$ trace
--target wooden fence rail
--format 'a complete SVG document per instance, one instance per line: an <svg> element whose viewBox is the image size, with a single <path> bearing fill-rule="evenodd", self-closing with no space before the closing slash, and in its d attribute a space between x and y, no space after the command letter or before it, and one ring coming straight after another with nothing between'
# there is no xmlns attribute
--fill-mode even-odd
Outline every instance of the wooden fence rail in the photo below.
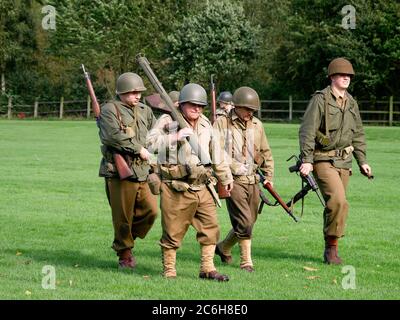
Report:
<svg viewBox="0 0 400 320"><path fill-rule="evenodd" d="M93 116L91 112L91 100L89 95L86 100L66 100L62 97L57 101L39 101L37 98L32 105L22 104L15 103L10 96L6 103L0 104L0 117L6 117L11 120L13 117L22 118L28 117L37 118L40 116L52 116L62 119L66 116L85 117L88 119ZM287 100L261 100L262 107L257 114L258 118L264 121L275 121L286 122L299 121L304 113L309 100L293 100L290 95ZM391 126L400 124L400 101L394 101L393 95L387 100L380 100L373 102L362 100L358 101L360 108L360 112L364 123L379 124Z"/></svg>

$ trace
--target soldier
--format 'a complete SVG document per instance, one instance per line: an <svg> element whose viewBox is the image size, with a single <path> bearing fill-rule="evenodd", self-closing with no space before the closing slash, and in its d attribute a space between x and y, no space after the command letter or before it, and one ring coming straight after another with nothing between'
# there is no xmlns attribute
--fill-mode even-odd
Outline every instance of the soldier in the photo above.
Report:
<svg viewBox="0 0 400 320"><path fill-rule="evenodd" d="M99 176L105 177L106 192L111 209L114 231L114 240L112 246L119 257L119 264L120 268L134 269L136 262L131 250L134 246L136 237L143 239L151 228L156 218L157 212L157 203L156 198L150 191L146 181L149 171L148 159L150 154L145 147L146 135L155 122L155 118L151 109L140 102L141 94L146 89L140 76L134 73L123 73L117 80L116 87L117 98L106 103L101 109L101 114L99 122L99 133L102 144L101 148L103 156L101 163ZM133 176L124 180L120 180L113 158L115 152L123 155L133 172Z"/></svg>
<svg viewBox="0 0 400 320"><path fill-rule="evenodd" d="M234 107L232 103L232 96L231 92L227 91L222 91L224 92L221 92L217 99L218 105L219 103L219 107L216 111L216 116L217 118L221 116L226 116L228 115L230 110Z"/></svg>
<svg viewBox="0 0 400 320"><path fill-rule="evenodd" d="M305 175L314 170L317 182L326 202L326 206L323 214L324 218L323 231L325 241L324 262L328 264L339 264L343 261L338 255L338 239L344 235L345 224L348 213L348 204L345 193L351 173L352 157L353 152L362 174L371 177L372 171L367 163L365 138L361 119L357 103L347 90L351 80L355 73L351 63L343 58L336 58L329 63L328 70L328 75L331 85L322 90L315 92L308 105L299 132L300 151L303 163L300 168L301 174Z"/></svg>
<svg viewBox="0 0 400 320"><path fill-rule="evenodd" d="M159 120L148 136L149 149L158 155L159 172L162 180L161 188L162 236L160 240L163 259L163 277L168 278L176 278L176 251L179 247L190 225L197 230L197 239L201 246L201 264L199 277L203 279L210 279L220 281L229 281L228 276L218 273L213 262L215 247L219 237L219 228L217 219L216 206L211 192L215 192L210 185L212 178L211 166L203 165L198 157L185 138L196 134L199 144L205 153L210 152L210 146L212 130L210 122L202 113L204 108L207 104L207 95L205 89L197 84L191 83L184 86L180 92L179 99L179 111L187 123L188 127L172 132L168 130L173 119L169 116ZM213 164L215 172L227 190L231 190L233 181L228 165L223 163Z"/></svg>
<svg viewBox="0 0 400 320"><path fill-rule="evenodd" d="M234 108L227 117L219 117L213 126L220 134L220 144L227 150L226 155L229 159L230 167L234 181L234 186L230 196L226 201L232 226L231 230L223 241L218 243L216 247L216 252L224 263L232 263L231 249L238 241L240 249L240 268L249 272L254 271L251 255L251 248L252 230L257 218L260 201L258 184L260 180L255 171L259 168L266 175L266 182L272 183L274 170L274 163L272 155L262 122L253 116L254 112L260 109L260 102L257 92L249 87L241 87L234 92L233 98Z"/></svg>
<svg viewBox="0 0 400 320"><path fill-rule="evenodd" d="M168 94L172 101L175 107L179 107L179 91L170 91Z"/></svg>

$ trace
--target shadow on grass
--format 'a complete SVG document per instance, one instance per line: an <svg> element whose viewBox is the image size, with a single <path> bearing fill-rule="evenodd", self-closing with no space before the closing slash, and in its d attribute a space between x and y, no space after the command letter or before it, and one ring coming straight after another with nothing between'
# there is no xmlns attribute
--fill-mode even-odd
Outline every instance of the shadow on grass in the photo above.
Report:
<svg viewBox="0 0 400 320"><path fill-rule="evenodd" d="M305 247L304 251L290 252L274 247L268 247L262 248L254 246L253 245L252 252L253 257L260 259L264 259L269 260L271 259L276 260L291 260L295 262L298 261L321 263L323 262L322 257L322 251L320 254L321 257L319 257L318 253L312 252L312 254L308 254Z"/></svg>

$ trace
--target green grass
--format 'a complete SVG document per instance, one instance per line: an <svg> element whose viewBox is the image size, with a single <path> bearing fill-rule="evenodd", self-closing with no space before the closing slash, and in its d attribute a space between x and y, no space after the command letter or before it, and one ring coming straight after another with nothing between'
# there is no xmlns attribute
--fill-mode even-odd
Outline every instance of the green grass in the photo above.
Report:
<svg viewBox="0 0 400 320"><path fill-rule="evenodd" d="M345 264L353 266L356 272L356 288L346 290L341 286L344 276L341 266L327 266L322 263L322 208L315 194L311 194L306 198L304 215L297 225L280 207L265 208L254 227L253 256L256 272L251 275L238 269L238 248L234 248L234 265L224 267L216 257L215 262L219 270L232 278L228 283L216 283L198 279L200 253L194 230L190 229L177 256L178 279L172 281L161 278L161 257L158 242L161 232L159 217L146 239L137 241L135 252L138 262L137 268L133 273L117 271L116 256L110 247L113 236L110 210L105 196L103 179L97 177L100 158L98 134L94 121L13 121L1 120L0 125L0 231L0 299L257 299L400 299L400 281L398 204L400 143L400 128L366 127L370 163L376 178L372 182L360 175L355 165L349 188L350 215L348 219L346 237L340 241L340 252ZM298 152L297 134L299 125L279 124L267 124L266 128L276 164L275 187L285 200L300 189L300 179L288 170L287 157ZM42 289L42 268L47 265L54 266L56 271L56 290ZM223 237L230 228L227 212L225 208L218 211ZM301 203L294 209L299 215ZM318 269L308 272L304 267Z"/></svg>

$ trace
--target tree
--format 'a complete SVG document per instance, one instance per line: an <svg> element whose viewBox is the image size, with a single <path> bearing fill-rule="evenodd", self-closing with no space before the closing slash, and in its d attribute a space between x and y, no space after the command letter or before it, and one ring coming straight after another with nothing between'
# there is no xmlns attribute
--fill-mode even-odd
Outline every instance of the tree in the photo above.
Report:
<svg viewBox="0 0 400 320"><path fill-rule="evenodd" d="M172 81L176 88L181 88L185 83L194 82L207 86L211 74L215 75L217 86L222 89L234 88L235 85L239 84L249 70L248 66L256 55L259 44L259 27L251 25L246 18L243 7L238 1L222 0L218 1L206 2L192 10L191 14L175 24L174 33L169 34L165 55L169 58L167 66L168 78Z"/></svg>
<svg viewBox="0 0 400 320"><path fill-rule="evenodd" d="M400 41L399 30L400 6L398 2L379 0L380 1L364 0L354 4L356 11L356 24L355 29L344 29L341 22L344 17L341 13L342 8L347 5L347 1L326 1L296 0L291 2L286 20L287 25L286 36L273 56L274 64L269 65L269 71L279 87L284 87L290 92L297 92L299 97L305 97L328 82L326 77L327 65L333 58L341 56L346 57L353 63L356 73L353 84L353 91L357 97L368 97L391 95L400 92L400 85L397 79L400 69Z"/></svg>

